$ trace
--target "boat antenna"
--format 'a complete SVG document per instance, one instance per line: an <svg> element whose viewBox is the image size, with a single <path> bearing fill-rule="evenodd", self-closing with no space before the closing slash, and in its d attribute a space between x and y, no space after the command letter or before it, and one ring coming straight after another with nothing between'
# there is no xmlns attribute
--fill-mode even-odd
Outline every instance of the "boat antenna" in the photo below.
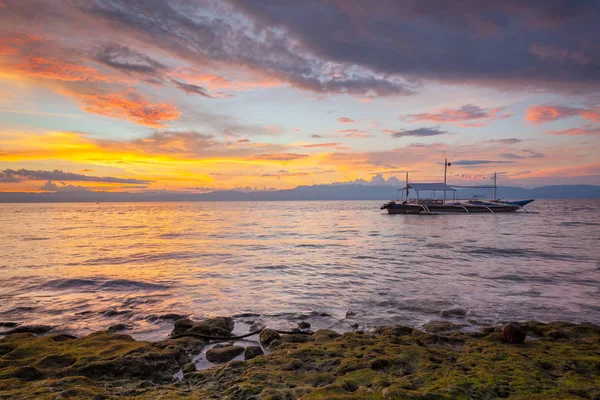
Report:
<svg viewBox="0 0 600 400"><path fill-rule="evenodd" d="M450 164L452 163L448 163L447 158L445 158L444 167L444 184L448 183L447 182L447 167L452 165ZM446 191L444 188L443 197L443 204L445 204L446 200Z"/></svg>
<svg viewBox="0 0 600 400"><path fill-rule="evenodd" d="M497 185L496 172L494 172L493 179L494 188L493 193L493 199L494 201L497 200Z"/></svg>
<svg viewBox="0 0 600 400"><path fill-rule="evenodd" d="M405 201L408 202L409 191L408 184L408 171L406 171L406 182L405 186L406 190L406 194Z"/></svg>

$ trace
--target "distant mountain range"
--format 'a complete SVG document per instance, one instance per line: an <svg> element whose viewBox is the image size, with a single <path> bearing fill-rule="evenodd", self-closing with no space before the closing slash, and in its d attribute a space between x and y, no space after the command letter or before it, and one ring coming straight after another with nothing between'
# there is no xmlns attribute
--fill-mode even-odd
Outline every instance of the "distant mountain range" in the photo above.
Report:
<svg viewBox="0 0 600 400"><path fill-rule="evenodd" d="M218 191L207 193L189 193L162 191L148 191L135 193L125 192L66 191L37 193L19 192L0 192L0 203L48 202L160 202L183 201L292 201L325 200L339 201L346 200L389 200L398 198L400 194L397 187L386 185L380 185L339 184L341 185L325 185L299 186L294 189L287 190L246 192L238 191ZM498 198L505 199L571 199L600 198L600 186L586 185L554 185L528 189L517 187L499 186L497 190ZM479 196L490 199L492 193L491 189L470 189L458 189L456 199L463 199Z"/></svg>

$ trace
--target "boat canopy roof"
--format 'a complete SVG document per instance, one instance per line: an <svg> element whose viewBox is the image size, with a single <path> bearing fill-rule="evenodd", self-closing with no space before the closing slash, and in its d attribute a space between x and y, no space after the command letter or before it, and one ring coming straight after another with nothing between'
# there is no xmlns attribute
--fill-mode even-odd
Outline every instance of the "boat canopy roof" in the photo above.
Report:
<svg viewBox="0 0 600 400"><path fill-rule="evenodd" d="M453 187L443 183L408 183L408 187L409 189L413 189L418 191L423 190L429 190L452 191L457 191ZM400 190L404 190L407 188L405 187Z"/></svg>

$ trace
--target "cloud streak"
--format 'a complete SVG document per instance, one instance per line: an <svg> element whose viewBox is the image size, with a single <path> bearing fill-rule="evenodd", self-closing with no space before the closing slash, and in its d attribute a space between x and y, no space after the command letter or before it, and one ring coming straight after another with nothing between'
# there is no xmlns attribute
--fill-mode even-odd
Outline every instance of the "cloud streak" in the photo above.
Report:
<svg viewBox="0 0 600 400"><path fill-rule="evenodd" d="M420 128L416 129L395 131L393 130L382 130L382 132L391 134L391 137L395 138L412 137L426 137L444 135L449 133L448 131L440 130L439 128L431 127Z"/></svg>
<svg viewBox="0 0 600 400"><path fill-rule="evenodd" d="M123 184L149 184L154 181L144 180L129 178L105 177L94 176L65 172L61 170L54 170L50 171L46 170L36 170L20 169L18 170L6 169L1 171L0 178L1 180L3 176L14 181L29 180L67 181L90 182L120 183Z"/></svg>
<svg viewBox="0 0 600 400"><path fill-rule="evenodd" d="M600 110L554 105L542 105L530 107L527 111L525 118L528 122L535 124L542 124L570 117L578 116L584 119L600 122Z"/></svg>
<svg viewBox="0 0 600 400"><path fill-rule="evenodd" d="M485 109L473 104L468 104L456 109L448 108L439 109L431 113L427 113L409 114L400 116L401 120L408 122L423 122L446 123L452 123L461 127L479 127L484 126L495 120L510 118L512 114L505 111L504 107Z"/></svg>

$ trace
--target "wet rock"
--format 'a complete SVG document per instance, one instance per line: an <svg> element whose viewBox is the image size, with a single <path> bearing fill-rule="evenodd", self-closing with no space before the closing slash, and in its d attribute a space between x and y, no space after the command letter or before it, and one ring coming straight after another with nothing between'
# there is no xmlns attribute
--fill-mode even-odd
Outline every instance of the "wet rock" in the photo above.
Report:
<svg viewBox="0 0 600 400"><path fill-rule="evenodd" d="M455 316L465 316L467 315L467 311L466 309L457 307L458 308L453 308L442 310L439 314L444 317Z"/></svg>
<svg viewBox="0 0 600 400"><path fill-rule="evenodd" d="M108 327L107 331L110 333L118 332L120 331L127 330L131 330L132 328L131 326L121 323L117 323L119 324L115 324Z"/></svg>
<svg viewBox="0 0 600 400"><path fill-rule="evenodd" d="M182 319L175 321L173 333L172 331L171 336L173 336L185 333L193 333L193 334L211 337L227 337L232 336L232 332L234 327L234 320L230 317L214 317L198 322L194 322L188 319Z"/></svg>
<svg viewBox="0 0 600 400"><path fill-rule="evenodd" d="M171 320L175 321L180 320L186 318L186 317L187 316L174 313L166 313L168 314L163 314L158 317L159 319L164 320Z"/></svg>
<svg viewBox="0 0 600 400"><path fill-rule="evenodd" d="M102 315L110 317L115 316L123 315L130 316L133 314L133 310L118 310L114 308L110 308L101 312Z"/></svg>
<svg viewBox="0 0 600 400"><path fill-rule="evenodd" d="M254 332L262 330L263 330L267 327L262 323L258 322L254 323L253 323L248 327L248 331L250 332Z"/></svg>
<svg viewBox="0 0 600 400"><path fill-rule="evenodd" d="M355 311L351 310L347 310L346 314L345 315L346 318L348 318L356 316L358 314Z"/></svg>
<svg viewBox="0 0 600 400"><path fill-rule="evenodd" d="M341 335L336 332L332 330L326 329L320 329L310 336L309 341L314 342L321 343L336 339L337 338L341 336Z"/></svg>
<svg viewBox="0 0 600 400"><path fill-rule="evenodd" d="M502 327L502 334L506 342L511 343L517 344L521 344L525 341L526 333L525 328L520 324L515 322L511 322L506 324Z"/></svg>
<svg viewBox="0 0 600 400"><path fill-rule="evenodd" d="M245 360L250 360L256 357L265 354L260 346L247 346L244 352L244 356Z"/></svg>
<svg viewBox="0 0 600 400"><path fill-rule="evenodd" d="M310 329L311 328L311 324L305 321L302 321L298 323L298 328L302 330Z"/></svg>
<svg viewBox="0 0 600 400"><path fill-rule="evenodd" d="M213 348L209 349L206 353L206 359L213 363L222 363L227 362L233 359L244 352L244 348L240 346L225 346L227 347Z"/></svg>
<svg viewBox="0 0 600 400"><path fill-rule="evenodd" d="M174 323L174 328L171 334L171 336L173 336L181 334L185 332L194 326L194 322L189 319L179 319L181 320L176 320Z"/></svg>
<svg viewBox="0 0 600 400"><path fill-rule="evenodd" d="M16 327L21 324L20 323L14 322L0 322L0 327L8 328L12 328Z"/></svg>
<svg viewBox="0 0 600 400"><path fill-rule="evenodd" d="M5 334L24 333L43 334L48 332L54 329L54 326L44 325L21 325L6 332L4 332Z"/></svg>
<svg viewBox="0 0 600 400"><path fill-rule="evenodd" d="M268 346L275 340L280 340L281 338L280 334L277 332L273 330L269 329L264 329L259 335L259 339L261 344L264 346Z"/></svg>
<svg viewBox="0 0 600 400"><path fill-rule="evenodd" d="M190 363L185 364L183 368L182 369L183 373L188 373L196 371L196 367L194 363L192 362L188 362Z"/></svg>

